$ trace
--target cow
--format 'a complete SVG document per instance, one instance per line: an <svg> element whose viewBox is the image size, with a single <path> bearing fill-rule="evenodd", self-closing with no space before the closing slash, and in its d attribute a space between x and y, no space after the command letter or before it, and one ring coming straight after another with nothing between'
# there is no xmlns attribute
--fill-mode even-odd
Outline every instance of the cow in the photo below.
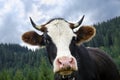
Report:
<svg viewBox="0 0 120 80"><path fill-rule="evenodd" d="M83 43L90 41L96 35L96 31L95 27L91 26L81 26L82 21L83 23L84 16L76 23L74 23L66 21L64 18L55 18L50 20L46 23L41 25L36 25L30 16L30 19L31 23L34 28L43 33L41 35L34 31L30 31L26 32L22 35L22 39L24 42L34 46L34 45L41 46L45 46L47 51L49 60L51 64L52 66L53 64L53 71L55 75L54 76L54 80L120 80L120 78L118 70L115 64L110 56L103 51L97 48L87 47L85 47Z"/></svg>

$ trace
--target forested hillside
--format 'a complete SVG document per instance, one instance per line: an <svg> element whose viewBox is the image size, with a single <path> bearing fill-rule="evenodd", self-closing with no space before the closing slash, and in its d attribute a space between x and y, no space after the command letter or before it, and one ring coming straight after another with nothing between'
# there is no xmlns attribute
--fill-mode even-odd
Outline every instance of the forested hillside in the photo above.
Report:
<svg viewBox="0 0 120 80"><path fill-rule="evenodd" d="M0 70L4 68L8 68L6 69L11 68L18 69L19 68L20 69L27 65L30 65L32 67L38 67L40 64L41 56L45 56L46 54L44 49L36 50L35 52L27 49L27 48L19 46L20 45L14 44L0 44Z"/></svg>
<svg viewBox="0 0 120 80"><path fill-rule="evenodd" d="M43 48L39 50L33 51L27 49L29 48L21 47L20 45L16 44L0 44L0 80L53 80L53 75L52 71L51 66L49 63L46 52L47 51Z"/></svg>
<svg viewBox="0 0 120 80"><path fill-rule="evenodd" d="M2 44L1 42L0 47L0 80L53 80L53 74L51 64L50 66L47 56L46 50L45 48L39 49L41 50L32 51L25 47L21 47L20 45L16 44ZM95 38L88 43L84 44L87 46L96 47L100 48L104 50L113 58L117 65L120 71L120 17L116 17L116 18L109 20L105 22L99 23L94 25L96 28L97 32Z"/></svg>

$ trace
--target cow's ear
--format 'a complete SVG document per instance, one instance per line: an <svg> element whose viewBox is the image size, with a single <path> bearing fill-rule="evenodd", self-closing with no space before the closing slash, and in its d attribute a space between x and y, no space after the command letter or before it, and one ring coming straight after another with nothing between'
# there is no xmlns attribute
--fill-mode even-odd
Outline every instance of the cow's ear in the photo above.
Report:
<svg viewBox="0 0 120 80"><path fill-rule="evenodd" d="M83 26L79 28L78 31L75 32L77 36L77 45L80 45L81 43L90 41L95 35L96 33L96 29L94 27L90 26Z"/></svg>
<svg viewBox="0 0 120 80"><path fill-rule="evenodd" d="M26 43L33 45L39 45L37 46L44 45L43 40L43 36L40 35L33 31L29 31L25 33L22 35L22 40Z"/></svg>

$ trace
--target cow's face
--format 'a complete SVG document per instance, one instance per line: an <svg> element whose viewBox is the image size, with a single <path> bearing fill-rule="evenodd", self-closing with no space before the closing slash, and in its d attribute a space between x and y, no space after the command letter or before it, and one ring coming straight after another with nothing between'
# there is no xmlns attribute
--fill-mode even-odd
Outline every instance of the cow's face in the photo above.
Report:
<svg viewBox="0 0 120 80"><path fill-rule="evenodd" d="M52 62L54 69L52 70L56 73L58 73L62 75L68 75L72 73L73 71L77 71L78 69L77 62L74 56L71 55L75 53L71 53L71 51L70 47L73 45L78 46L82 43L90 40L95 34L95 28L93 27L87 26L83 26L78 29L78 31L74 32L73 30L74 28L79 26L81 23L84 17L76 24L70 23L66 21L65 20L60 18L54 19L43 25L39 26L36 25L32 20L31 18L31 22L32 24L37 30L38 28L38 30L43 32L43 35L40 35L33 31L31 31L24 33L22 37L23 41L32 45L42 45L40 46L44 45L46 46L50 61L51 62Z"/></svg>

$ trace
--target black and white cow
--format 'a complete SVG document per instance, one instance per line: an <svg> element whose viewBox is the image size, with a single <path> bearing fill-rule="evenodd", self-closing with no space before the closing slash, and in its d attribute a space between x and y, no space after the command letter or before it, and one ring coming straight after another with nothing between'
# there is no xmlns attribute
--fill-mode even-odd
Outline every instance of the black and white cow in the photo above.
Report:
<svg viewBox="0 0 120 80"><path fill-rule="evenodd" d="M53 66L53 70L55 74L55 80L120 80L119 75L119 73L116 67L116 66L110 57L104 52L97 48L88 48L84 47L83 43L86 42L90 41L95 35L96 34L96 30L94 27L90 26L80 26L84 18L84 15L79 22L75 23L71 23L67 21L62 18L56 18L51 20L45 24L41 25L37 25L33 22L31 18L30 19L31 22L34 28L44 33L41 35L37 34L35 31L31 31L27 32L22 35L22 40L27 43L32 45L45 46L46 46L47 51L48 53L48 57L50 61ZM73 30L78 27L79 27L79 29L75 31Z"/></svg>

